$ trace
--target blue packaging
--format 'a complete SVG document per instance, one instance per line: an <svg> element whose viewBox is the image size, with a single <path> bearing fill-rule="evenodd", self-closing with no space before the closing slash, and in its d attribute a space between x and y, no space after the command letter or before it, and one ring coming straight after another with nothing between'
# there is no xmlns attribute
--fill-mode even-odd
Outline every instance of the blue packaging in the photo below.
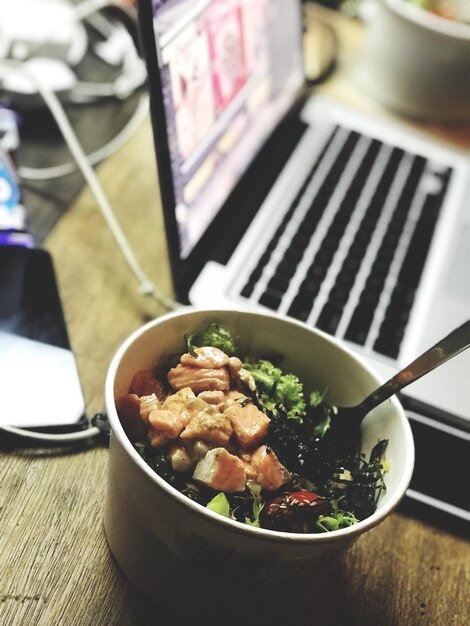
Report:
<svg viewBox="0 0 470 626"><path fill-rule="evenodd" d="M19 145L19 139L17 119L13 111L4 107L0 107L0 245L23 245L29 247L34 246L34 240L31 234L27 232L26 221L26 212L22 202L20 185L14 161L14 156Z"/></svg>

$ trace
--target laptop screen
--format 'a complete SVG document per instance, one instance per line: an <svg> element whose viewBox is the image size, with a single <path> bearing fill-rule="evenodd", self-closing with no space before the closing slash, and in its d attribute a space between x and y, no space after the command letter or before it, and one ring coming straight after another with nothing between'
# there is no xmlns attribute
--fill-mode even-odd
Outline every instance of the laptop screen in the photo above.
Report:
<svg viewBox="0 0 470 626"><path fill-rule="evenodd" d="M187 258L264 142L289 108L303 83L302 30L300 3L286 0L152 0L156 52L166 120L180 252L180 258Z"/></svg>

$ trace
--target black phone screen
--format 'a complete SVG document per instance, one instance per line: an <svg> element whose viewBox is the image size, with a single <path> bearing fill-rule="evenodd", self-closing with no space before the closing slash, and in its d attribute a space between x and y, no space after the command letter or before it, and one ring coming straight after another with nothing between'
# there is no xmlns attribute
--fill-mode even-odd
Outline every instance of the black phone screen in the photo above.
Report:
<svg viewBox="0 0 470 626"><path fill-rule="evenodd" d="M85 412L85 405L75 359L71 348L57 285L52 259L48 251L17 246L0 246L0 425L32 427L66 426L81 421Z"/></svg>

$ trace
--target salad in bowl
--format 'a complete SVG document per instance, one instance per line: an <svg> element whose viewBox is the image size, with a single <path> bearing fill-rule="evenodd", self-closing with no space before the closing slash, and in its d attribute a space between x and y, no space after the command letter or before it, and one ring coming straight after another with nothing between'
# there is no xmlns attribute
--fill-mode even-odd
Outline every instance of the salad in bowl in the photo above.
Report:
<svg viewBox="0 0 470 626"><path fill-rule="evenodd" d="M239 352L236 337L225 327L214 321L181 337L181 353L167 355L153 367L135 370L126 392L116 399L117 412L127 435L138 453L157 474L189 499L221 515L249 526L294 533L323 533L351 526L373 514L380 496L386 488L385 475L389 465L386 457L387 439L378 439L368 456L361 454L359 438L344 450L328 439L329 427L337 409L327 399L329 389L312 389L296 375L283 369L282 354L253 355Z"/></svg>

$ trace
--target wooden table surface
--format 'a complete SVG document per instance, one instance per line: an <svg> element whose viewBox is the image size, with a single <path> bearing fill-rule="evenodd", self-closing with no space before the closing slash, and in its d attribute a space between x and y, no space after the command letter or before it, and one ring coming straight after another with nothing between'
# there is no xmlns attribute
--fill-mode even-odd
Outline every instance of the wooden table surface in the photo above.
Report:
<svg viewBox="0 0 470 626"><path fill-rule="evenodd" d="M124 626L176 624L170 615L152 614L121 573L108 550L102 527L102 507L106 487L107 453L106 446L75 449L3 448L0 460L0 625L5 626ZM360 538L335 570L321 597L312 597L311 625L463 626L470 623L470 542L465 538L407 514L401 507L379 526ZM164 312L160 306L138 294L137 287L89 191L85 190L53 230L45 244L54 257L72 344L76 354L90 416L103 408L104 379L110 359L124 338L145 321ZM99 167L99 176L127 236L146 272L165 294L171 294L167 255L163 234L150 125L147 120L126 147ZM348 98L355 91L340 72L352 57L347 50L355 51L361 35L360 28L319 9L313 9L327 19L333 19L343 41L339 71L324 88Z"/></svg>

